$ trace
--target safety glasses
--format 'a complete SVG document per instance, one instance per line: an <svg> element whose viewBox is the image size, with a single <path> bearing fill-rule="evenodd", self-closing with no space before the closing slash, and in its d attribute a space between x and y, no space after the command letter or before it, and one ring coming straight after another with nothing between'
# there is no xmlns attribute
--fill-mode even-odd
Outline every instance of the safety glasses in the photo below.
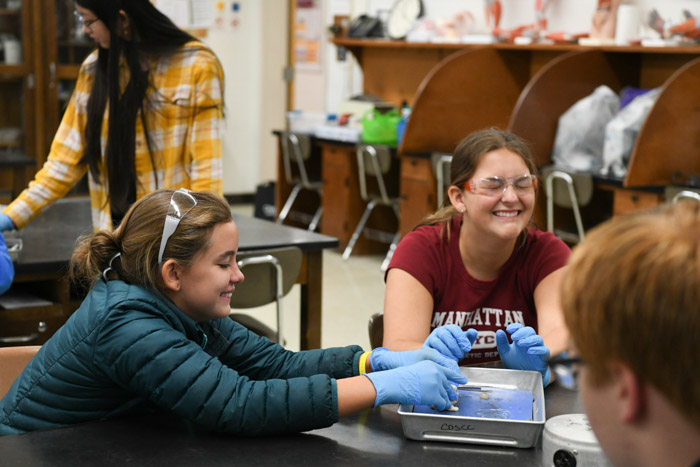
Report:
<svg viewBox="0 0 700 467"><path fill-rule="evenodd" d="M502 196L510 185L512 185L517 194L524 194L531 193L537 185L537 176L530 174L525 174L514 178L508 179L501 178L496 176L492 177L477 179L472 179L465 183L464 189L472 193L490 197L498 197Z"/></svg>
<svg viewBox="0 0 700 467"><path fill-rule="evenodd" d="M197 205L197 201L188 189L181 188L173 192L169 205L163 229L158 258L158 264L161 264L163 260L163 254L168 240L174 233L183 217L193 208Z"/></svg>
<svg viewBox="0 0 700 467"><path fill-rule="evenodd" d="M99 21L99 17L91 20L86 21L81 14L76 11L74 11L74 17L77 23L91 31L91 27L95 22Z"/></svg>
<svg viewBox="0 0 700 467"><path fill-rule="evenodd" d="M555 382L568 389L573 390L578 389L578 375L580 367L584 362L578 357L570 357L564 353L550 358L547 362L556 377Z"/></svg>

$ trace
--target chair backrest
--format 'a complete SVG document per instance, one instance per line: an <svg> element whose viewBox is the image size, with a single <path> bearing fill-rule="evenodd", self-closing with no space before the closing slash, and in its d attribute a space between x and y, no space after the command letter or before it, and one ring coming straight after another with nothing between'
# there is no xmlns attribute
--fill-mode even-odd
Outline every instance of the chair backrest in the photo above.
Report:
<svg viewBox="0 0 700 467"><path fill-rule="evenodd" d="M700 202L700 190L685 187L673 186L667 186L665 190L665 197L666 201L669 201L674 203L683 200L694 200Z"/></svg>
<svg viewBox="0 0 700 467"><path fill-rule="evenodd" d="M441 208L443 205L445 193L450 180L450 173L452 158L452 154L442 153L432 153L431 160L434 173L436 178L437 200L437 209Z"/></svg>
<svg viewBox="0 0 700 467"><path fill-rule="evenodd" d="M306 186L310 183L306 168L305 163L310 157L311 153L311 140L309 135L288 131L282 133L281 141L284 169L287 182L291 184L298 183L295 180L295 174L298 174L299 181Z"/></svg>
<svg viewBox="0 0 700 467"><path fill-rule="evenodd" d="M368 323L368 327L370 344L372 349L383 346L383 312L378 312L371 316Z"/></svg>
<svg viewBox="0 0 700 467"><path fill-rule="evenodd" d="M299 276L302 260L302 251L296 247L283 248L240 253L237 258L239 267L245 276L244 282L236 285L236 289L231 298L230 307L235 309L259 307L274 302L277 308L277 343L283 343L282 328L282 298L289 292Z"/></svg>
<svg viewBox="0 0 700 467"><path fill-rule="evenodd" d="M579 242L585 238L585 231L581 214L580 207L587 205L590 201L593 191L593 180L591 175L561 170L552 166L544 168L542 172L545 186L546 202L547 230L556 234L561 238ZM577 230L576 234L566 231L559 230L555 232L554 225L554 204L560 207L571 209L574 215Z"/></svg>
<svg viewBox="0 0 700 467"><path fill-rule="evenodd" d="M41 347L42 346L16 346L14 347L0 347L0 400L7 393L14 382Z"/></svg>
<svg viewBox="0 0 700 467"><path fill-rule="evenodd" d="M388 173L391 167L391 161L392 157L390 148L386 145L372 144L359 144L356 151L358 164L359 180L361 196L364 201L368 201L372 198L368 191L367 177L375 177L379 195L385 204L389 204L390 200L384 179L384 175Z"/></svg>

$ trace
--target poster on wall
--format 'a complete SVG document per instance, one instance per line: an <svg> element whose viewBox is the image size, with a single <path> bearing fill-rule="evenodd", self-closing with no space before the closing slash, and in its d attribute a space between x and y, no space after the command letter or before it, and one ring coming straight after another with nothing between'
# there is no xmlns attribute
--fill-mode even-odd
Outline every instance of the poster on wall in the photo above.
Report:
<svg viewBox="0 0 700 467"><path fill-rule="evenodd" d="M212 27L214 20L214 9L213 0L153 0L153 4L164 14L170 18L179 28L187 30L206 30Z"/></svg>
<svg viewBox="0 0 700 467"><path fill-rule="evenodd" d="M294 21L294 64L298 69L322 71L323 14L320 0L296 0L296 5Z"/></svg>

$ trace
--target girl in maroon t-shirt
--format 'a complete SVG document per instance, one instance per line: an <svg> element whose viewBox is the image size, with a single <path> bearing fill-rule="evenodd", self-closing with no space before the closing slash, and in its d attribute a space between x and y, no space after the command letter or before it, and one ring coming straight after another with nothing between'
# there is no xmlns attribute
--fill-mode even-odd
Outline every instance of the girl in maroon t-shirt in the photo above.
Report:
<svg viewBox="0 0 700 467"><path fill-rule="evenodd" d="M402 240L395 251L387 272L384 311L384 345L391 350L405 350L429 346L448 353L455 348L454 341L464 342L462 331L472 328L479 332L470 335L471 346L461 344L461 351L471 347L469 352L452 351L453 356L466 365L503 360L506 367L541 371L547 384L550 376L545 361L548 356L566 350L568 336L559 302L559 285L570 251L563 242L550 233L538 231L530 226L535 204L537 187L536 166L525 144L513 134L495 128L473 132L459 144L453 156L446 205L423 221L421 225ZM505 330L512 334L513 344L509 344Z"/></svg>

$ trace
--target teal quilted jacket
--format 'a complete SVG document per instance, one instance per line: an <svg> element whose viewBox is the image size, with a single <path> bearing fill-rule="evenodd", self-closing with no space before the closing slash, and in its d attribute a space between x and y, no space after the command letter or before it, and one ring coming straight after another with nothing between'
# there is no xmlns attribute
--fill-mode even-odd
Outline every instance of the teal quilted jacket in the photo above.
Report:
<svg viewBox="0 0 700 467"><path fill-rule="evenodd" d="M222 319L197 324L166 299L145 289L118 281L98 281L81 306L40 350L0 403L0 436L107 418L156 406L170 411L192 422L201 429L248 435L298 432L329 426L338 420L337 388L335 379L357 375L357 365L362 349L357 346L297 352L293 352L256 335L230 319Z"/></svg>

